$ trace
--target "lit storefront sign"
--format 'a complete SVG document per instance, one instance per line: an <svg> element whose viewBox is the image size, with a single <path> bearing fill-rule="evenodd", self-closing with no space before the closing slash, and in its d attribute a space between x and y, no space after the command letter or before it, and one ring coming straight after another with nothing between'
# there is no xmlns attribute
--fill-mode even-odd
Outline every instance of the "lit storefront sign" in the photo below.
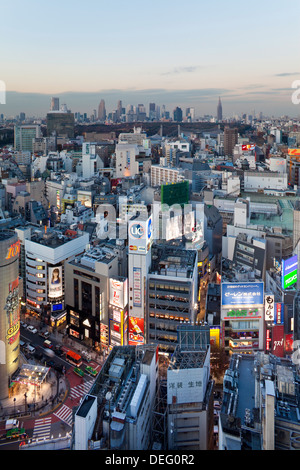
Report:
<svg viewBox="0 0 300 470"><path fill-rule="evenodd" d="M239 318L243 317L243 318L247 317L254 318L252 317L259 318L260 318L260 312L258 308L253 308L255 309L232 309L227 312L226 313L225 319L234 317L235 318Z"/></svg>
<svg viewBox="0 0 300 470"><path fill-rule="evenodd" d="M286 260L282 260L282 272L281 274L282 288L285 289L293 285L297 282L298 263L298 259L297 255L294 256Z"/></svg>
<svg viewBox="0 0 300 470"><path fill-rule="evenodd" d="M264 282L258 282L254 283L221 283L221 299L223 308L228 308L243 307L247 306L252 307L259 307L264 305Z"/></svg>
<svg viewBox="0 0 300 470"><path fill-rule="evenodd" d="M11 245L10 246L7 253L6 260L8 260L18 255L19 255L20 251L20 242L18 239L18 241Z"/></svg>

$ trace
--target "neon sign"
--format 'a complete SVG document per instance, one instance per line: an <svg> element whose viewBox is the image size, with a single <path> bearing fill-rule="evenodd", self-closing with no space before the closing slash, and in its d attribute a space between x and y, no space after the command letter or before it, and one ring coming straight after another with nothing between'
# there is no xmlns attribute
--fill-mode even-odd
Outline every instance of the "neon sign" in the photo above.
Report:
<svg viewBox="0 0 300 470"><path fill-rule="evenodd" d="M20 242L19 240L13 244L8 248L8 252L6 258L6 259L10 259L18 255L19 255L20 251Z"/></svg>

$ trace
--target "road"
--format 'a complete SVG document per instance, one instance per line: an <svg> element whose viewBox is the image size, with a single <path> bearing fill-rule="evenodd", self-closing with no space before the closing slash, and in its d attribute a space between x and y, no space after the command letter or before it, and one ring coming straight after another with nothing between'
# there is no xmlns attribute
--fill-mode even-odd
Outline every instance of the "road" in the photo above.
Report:
<svg viewBox="0 0 300 470"><path fill-rule="evenodd" d="M83 377L80 377L74 373L74 366L65 360L64 356L57 356L55 353L52 358L46 356L47 349L44 348L44 338L21 327L21 339L35 347L37 352L41 352L47 361L51 361L53 369L58 365L65 367L65 374L57 373L58 383L58 390L62 390L65 383L67 382L69 387L66 394L65 400L47 414L24 419L22 423L30 440L36 440L49 439L61 436L64 436L72 430L73 418L73 408L78 406L83 396L88 393L95 379L85 372ZM19 448L21 440L8 441L5 439L0 439L0 449L5 450L15 450ZM94 361L89 362L83 361L81 368L84 372L87 365L99 372L102 367ZM65 353L69 348L63 346L59 343L51 340L53 346L59 345ZM30 356L31 363L35 356ZM36 364L41 364L36 359ZM0 433L2 435L3 429Z"/></svg>

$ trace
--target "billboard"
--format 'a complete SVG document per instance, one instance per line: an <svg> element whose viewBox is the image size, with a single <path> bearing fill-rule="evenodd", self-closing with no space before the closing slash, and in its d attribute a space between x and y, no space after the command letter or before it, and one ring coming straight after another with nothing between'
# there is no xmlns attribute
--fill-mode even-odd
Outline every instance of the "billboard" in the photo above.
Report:
<svg viewBox="0 0 300 470"><path fill-rule="evenodd" d="M133 306L136 307L141 307L142 303L142 279L141 268L135 267L133 267Z"/></svg>
<svg viewBox="0 0 300 470"><path fill-rule="evenodd" d="M181 238L183 234L182 232L183 226L182 227L183 219L182 215L178 215L167 219L166 222L165 233L165 237L166 241L168 241L174 239Z"/></svg>
<svg viewBox="0 0 300 470"><path fill-rule="evenodd" d="M284 322L284 303L275 303L275 319L274 323L277 324L283 324Z"/></svg>
<svg viewBox="0 0 300 470"><path fill-rule="evenodd" d="M62 281L62 266L56 266L54 267L49 267L48 269L49 291L49 297L52 298L57 298L62 296L63 294Z"/></svg>
<svg viewBox="0 0 300 470"><path fill-rule="evenodd" d="M249 144L245 145L242 145L242 151L246 151L255 150L255 144Z"/></svg>
<svg viewBox="0 0 300 470"><path fill-rule="evenodd" d="M149 250L151 246L153 239L153 228L152 215L146 220L137 220L139 219L129 221L128 233L129 237L129 252L135 252L141 254L146 254Z"/></svg>
<svg viewBox="0 0 300 470"><path fill-rule="evenodd" d="M111 279L109 280L110 284L110 304L117 307L124 309L128 302L127 289L127 279L125 280Z"/></svg>
<svg viewBox="0 0 300 470"><path fill-rule="evenodd" d="M265 321L269 321L273 322L274 320L274 299L274 295L268 295L270 294L266 295L265 296Z"/></svg>
<svg viewBox="0 0 300 470"><path fill-rule="evenodd" d="M144 318L129 317L129 345L137 345L144 344Z"/></svg>
<svg viewBox="0 0 300 470"><path fill-rule="evenodd" d="M300 148L298 148L290 149L289 147L288 151L288 155L296 156L300 156Z"/></svg>
<svg viewBox="0 0 300 470"><path fill-rule="evenodd" d="M221 283L221 303L223 308L240 307L248 306L255 307L264 307L264 282L254 282L252 283Z"/></svg>
<svg viewBox="0 0 300 470"><path fill-rule="evenodd" d="M272 337L272 354L273 354L278 357L284 357L284 326L282 325L275 325L273 326Z"/></svg>
<svg viewBox="0 0 300 470"><path fill-rule="evenodd" d="M182 181L184 182L161 185L161 203L166 204L171 207L176 204L184 205L189 203L189 181Z"/></svg>
<svg viewBox="0 0 300 470"><path fill-rule="evenodd" d="M285 289L290 287L296 283L297 283L298 261L298 256L296 255L286 260L282 260L281 271L281 276L282 288Z"/></svg>

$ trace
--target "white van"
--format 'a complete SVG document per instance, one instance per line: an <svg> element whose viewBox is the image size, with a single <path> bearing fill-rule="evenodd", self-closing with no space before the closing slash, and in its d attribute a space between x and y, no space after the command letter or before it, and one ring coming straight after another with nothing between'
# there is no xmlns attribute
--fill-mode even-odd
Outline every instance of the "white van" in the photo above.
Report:
<svg viewBox="0 0 300 470"><path fill-rule="evenodd" d="M36 350L36 348L32 347L34 346L28 345L26 348L27 351L31 354L33 354Z"/></svg>

